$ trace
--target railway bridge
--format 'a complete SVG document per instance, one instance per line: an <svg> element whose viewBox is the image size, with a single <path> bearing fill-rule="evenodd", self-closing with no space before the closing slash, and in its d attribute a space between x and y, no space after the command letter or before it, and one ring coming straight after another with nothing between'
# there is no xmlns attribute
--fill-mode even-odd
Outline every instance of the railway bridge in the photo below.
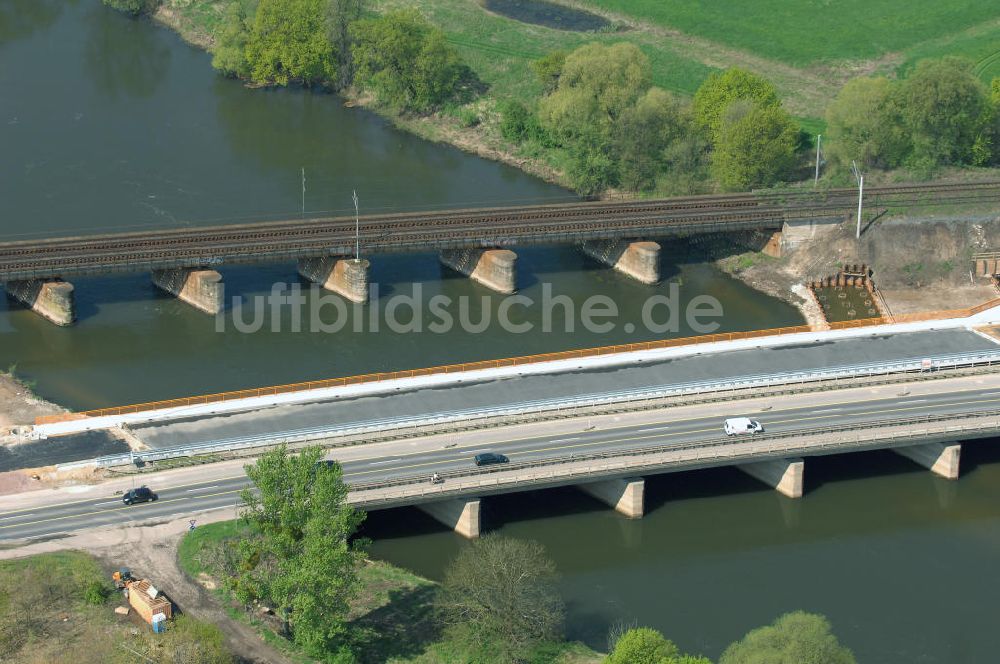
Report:
<svg viewBox="0 0 1000 664"><path fill-rule="evenodd" d="M297 260L299 275L356 303L368 300L369 260L363 256L397 252L438 251L443 264L497 291L510 294L516 290L516 255L512 248L532 244L577 244L585 254L647 284L659 281L659 238L716 232L765 231L766 249L778 253L782 247L806 240L815 224L839 223L855 212L858 194L850 188L824 191L763 192L619 202L597 202L338 217L304 218L246 224L0 242L0 279L9 295L59 325L70 325L74 317L74 288L69 278L121 272L151 272L154 284L209 314L223 309L223 288L219 265ZM866 207L877 211L897 206L996 201L1000 192L1000 180L976 183L896 185L865 190Z"/></svg>

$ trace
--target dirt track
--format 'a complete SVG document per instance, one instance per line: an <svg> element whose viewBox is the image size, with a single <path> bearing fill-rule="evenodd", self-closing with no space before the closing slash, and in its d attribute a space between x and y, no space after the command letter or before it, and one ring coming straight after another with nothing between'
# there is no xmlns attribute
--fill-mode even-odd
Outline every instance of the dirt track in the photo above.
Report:
<svg viewBox="0 0 1000 664"><path fill-rule="evenodd" d="M177 562L177 545L190 523L186 517L151 525L113 528L90 531L64 538L37 543L15 549L0 549L0 559L13 558L51 551L70 549L82 550L99 557L108 568L129 567L134 575L151 579L180 609L198 619L215 624L226 637L229 648L240 661L252 664L286 663L292 661L264 642L250 626L232 619L218 602L206 589L189 579L180 569ZM232 510L228 508L195 516L197 522L203 524L232 518Z"/></svg>

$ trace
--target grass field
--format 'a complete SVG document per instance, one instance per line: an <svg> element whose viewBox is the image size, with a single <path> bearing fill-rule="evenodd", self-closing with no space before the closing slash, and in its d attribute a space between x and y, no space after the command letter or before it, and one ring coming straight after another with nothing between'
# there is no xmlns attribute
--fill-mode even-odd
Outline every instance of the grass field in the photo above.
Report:
<svg viewBox="0 0 1000 664"><path fill-rule="evenodd" d="M797 66L805 66L832 60L870 60L890 53L905 51L927 41L960 32L1000 17L1000 3L981 0L812 0L713 0L709 2L694 0L583 0L583 4L631 16Z"/></svg>
<svg viewBox="0 0 1000 664"><path fill-rule="evenodd" d="M652 60L655 85L686 94L692 94L714 68L697 60L665 47L655 35L639 31L596 33L569 32L524 23L490 13L473 0L374 0L374 6L379 12L398 7L415 8L444 29L449 39L472 69L501 96L520 97L539 94L541 90L529 67L530 62L556 49L571 50L590 41L613 43L626 39L637 43Z"/></svg>
<svg viewBox="0 0 1000 664"><path fill-rule="evenodd" d="M169 623L167 633L156 635L134 615L123 617L114 614L114 607L127 604L121 595L114 591L109 576L92 556L78 551L65 551L0 562L0 661L12 664L30 664L72 661L76 664L124 664L141 661L157 664L188 660L194 647L207 657L201 661L227 662L231 660L224 646L222 633L214 626L179 614Z"/></svg>

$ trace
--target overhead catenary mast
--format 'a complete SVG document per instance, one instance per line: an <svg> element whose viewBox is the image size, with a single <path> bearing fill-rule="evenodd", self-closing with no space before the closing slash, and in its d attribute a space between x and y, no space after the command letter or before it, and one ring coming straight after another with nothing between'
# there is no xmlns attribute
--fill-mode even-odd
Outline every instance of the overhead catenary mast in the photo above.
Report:
<svg viewBox="0 0 1000 664"><path fill-rule="evenodd" d="M353 203L355 207L356 229L356 260L360 261L360 245L359 222L359 205L356 190L352 190Z"/></svg>

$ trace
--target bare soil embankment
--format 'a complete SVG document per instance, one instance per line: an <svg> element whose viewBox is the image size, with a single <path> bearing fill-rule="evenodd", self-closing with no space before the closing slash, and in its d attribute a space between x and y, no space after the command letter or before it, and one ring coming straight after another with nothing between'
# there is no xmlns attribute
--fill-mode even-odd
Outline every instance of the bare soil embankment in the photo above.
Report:
<svg viewBox="0 0 1000 664"><path fill-rule="evenodd" d="M719 258L717 262L722 268L755 288L790 302L803 309L807 306L795 287L836 273L842 264L866 263L873 268L875 285L880 289L891 312L895 314L963 308L975 305L998 296L989 279L973 274L972 255L978 252L1000 250L1000 213L981 213L950 216L937 215L888 217L876 221L865 229L860 240L855 239L855 228L850 222L819 231L810 242L786 251L780 259L763 258L752 252Z"/></svg>

